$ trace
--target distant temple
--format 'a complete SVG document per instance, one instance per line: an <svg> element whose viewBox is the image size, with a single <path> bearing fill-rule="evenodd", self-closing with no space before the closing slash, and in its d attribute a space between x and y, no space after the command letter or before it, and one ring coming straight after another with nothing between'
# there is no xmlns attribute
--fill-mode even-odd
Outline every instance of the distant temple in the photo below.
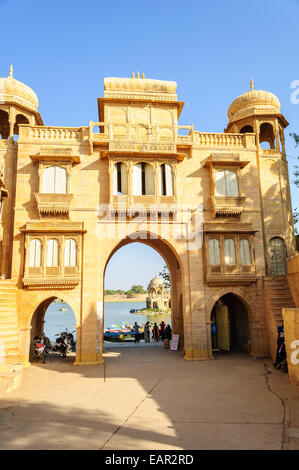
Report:
<svg viewBox="0 0 299 470"><path fill-rule="evenodd" d="M155 276L150 282L148 286L148 296L146 299L146 308L155 308L166 311L170 308L171 301L170 300L170 293L161 279Z"/></svg>

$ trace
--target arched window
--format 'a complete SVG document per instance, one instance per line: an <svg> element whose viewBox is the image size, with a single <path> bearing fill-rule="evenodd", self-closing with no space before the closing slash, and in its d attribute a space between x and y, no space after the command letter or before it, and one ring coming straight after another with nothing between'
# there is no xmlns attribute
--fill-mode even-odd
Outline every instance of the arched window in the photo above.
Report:
<svg viewBox="0 0 299 470"><path fill-rule="evenodd" d="M260 144L261 148L266 148L275 149L275 137L273 127L270 123L263 123L260 127L260 137L259 135Z"/></svg>
<svg viewBox="0 0 299 470"><path fill-rule="evenodd" d="M42 245L41 240L37 239L33 239L30 241L29 252L29 267L39 267L41 266L42 254Z"/></svg>
<svg viewBox="0 0 299 470"><path fill-rule="evenodd" d="M236 197L239 195L238 184L237 176L235 172L228 170L222 170L216 172L215 180L216 192L216 196Z"/></svg>
<svg viewBox="0 0 299 470"><path fill-rule="evenodd" d="M224 250L225 260L225 264L230 265L235 265L236 263L235 245L233 240L231 239L226 239L224 243Z"/></svg>
<svg viewBox="0 0 299 470"><path fill-rule="evenodd" d="M210 265L220 265L220 252L219 241L216 239L213 239L209 240L209 259Z"/></svg>
<svg viewBox="0 0 299 470"><path fill-rule="evenodd" d="M58 241L55 239L51 239L48 241L47 254L47 266L50 267L58 266L59 254L59 248Z"/></svg>
<svg viewBox="0 0 299 470"><path fill-rule="evenodd" d="M240 250L240 264L243 265L251 265L251 258L250 245L248 240L246 239L241 239L239 244Z"/></svg>
<svg viewBox="0 0 299 470"><path fill-rule="evenodd" d="M240 131L240 133L253 133L254 131L253 132L253 127L249 125L247 125L243 127Z"/></svg>
<svg viewBox="0 0 299 470"><path fill-rule="evenodd" d="M163 163L160 167L159 186L159 191L160 195L173 196L174 192L174 187L173 174L171 165Z"/></svg>
<svg viewBox="0 0 299 470"><path fill-rule="evenodd" d="M117 162L114 166L113 171L113 194L116 195L127 195L128 193L128 183L127 168L126 164L121 162Z"/></svg>
<svg viewBox="0 0 299 470"><path fill-rule="evenodd" d="M77 248L76 241L73 239L67 239L65 243L64 254L64 266L68 267L77 265Z"/></svg>
<svg viewBox="0 0 299 470"><path fill-rule="evenodd" d="M9 120L9 116L7 112L3 110L0 110L0 138L3 139L7 139L9 138L10 130Z"/></svg>
<svg viewBox="0 0 299 470"><path fill-rule="evenodd" d="M155 190L153 170L152 166L146 163L142 162L143 163L138 163L134 165L133 170L133 195L155 195Z"/></svg>
<svg viewBox="0 0 299 470"><path fill-rule="evenodd" d="M42 193L49 193L53 194L55 193L62 194L66 194L67 190L67 174L66 169L59 166L51 166L44 169L43 175L42 188Z"/></svg>

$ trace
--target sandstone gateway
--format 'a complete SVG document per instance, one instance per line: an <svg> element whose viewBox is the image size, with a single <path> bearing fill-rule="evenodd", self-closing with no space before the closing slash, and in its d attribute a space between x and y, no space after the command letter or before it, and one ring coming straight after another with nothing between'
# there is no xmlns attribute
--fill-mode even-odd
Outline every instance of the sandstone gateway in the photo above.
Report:
<svg viewBox="0 0 299 470"><path fill-rule="evenodd" d="M183 126L177 124L184 105L177 98L175 82L150 79L134 75L130 78L104 78L104 98L98 98L99 121L79 128L45 126L38 110L38 98L32 89L14 78L11 67L9 76L0 80L0 153L1 231L0 330L2 367L17 371L29 365L31 339L43 330L45 310L54 299L61 298L71 306L76 316L77 348L75 365L103 363L104 271L112 255L122 246L139 241L157 250L168 265L171 277L171 303L173 331L179 334L186 361L212 358L213 349L243 348L255 356L274 355L277 327L282 321L281 307L294 307L295 294L286 275L287 259L295 256L295 247L284 131L288 123L281 112L278 98L269 92L252 89L236 99L228 109L228 124L223 134L195 131L193 125ZM203 229L202 243L192 241L188 232ZM216 326L216 335L211 335L212 323ZM200 229L197 222L198 212L202 218Z"/></svg>

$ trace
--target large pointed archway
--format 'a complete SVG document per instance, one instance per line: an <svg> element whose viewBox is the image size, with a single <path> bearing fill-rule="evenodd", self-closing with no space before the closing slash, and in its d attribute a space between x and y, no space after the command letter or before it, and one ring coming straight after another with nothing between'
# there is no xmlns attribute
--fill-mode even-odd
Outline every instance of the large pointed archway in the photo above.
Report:
<svg viewBox="0 0 299 470"><path fill-rule="evenodd" d="M173 247L167 241L146 232L143 234L139 232L135 236L133 234L118 242L111 251L106 261L105 266L103 280L104 281L106 269L111 257L120 249L128 244L139 243L145 244L158 252L164 260L168 268L170 276L170 282L171 286L170 291L171 319L173 333L180 335L180 350L184 350L184 304L185 300L184 295L184 276L181 259ZM103 312L105 312L105 306L103 301Z"/></svg>

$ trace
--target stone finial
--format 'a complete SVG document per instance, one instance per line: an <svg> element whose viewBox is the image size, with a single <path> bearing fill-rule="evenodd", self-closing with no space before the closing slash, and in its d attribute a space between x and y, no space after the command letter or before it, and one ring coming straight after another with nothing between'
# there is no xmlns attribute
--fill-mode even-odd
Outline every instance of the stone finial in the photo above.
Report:
<svg viewBox="0 0 299 470"><path fill-rule="evenodd" d="M140 78L140 75L138 70L137 73L136 78Z"/></svg>
<svg viewBox="0 0 299 470"><path fill-rule="evenodd" d="M131 78L135 78L135 75L133 71L132 76Z"/></svg>
<svg viewBox="0 0 299 470"><path fill-rule="evenodd" d="M252 92L254 88L254 83L252 78L250 82L250 88Z"/></svg>
<svg viewBox="0 0 299 470"><path fill-rule="evenodd" d="M10 65L9 73L9 77L13 77L13 65Z"/></svg>
<svg viewBox="0 0 299 470"><path fill-rule="evenodd" d="M146 78L145 77L144 71L142 74L142 79Z"/></svg>

